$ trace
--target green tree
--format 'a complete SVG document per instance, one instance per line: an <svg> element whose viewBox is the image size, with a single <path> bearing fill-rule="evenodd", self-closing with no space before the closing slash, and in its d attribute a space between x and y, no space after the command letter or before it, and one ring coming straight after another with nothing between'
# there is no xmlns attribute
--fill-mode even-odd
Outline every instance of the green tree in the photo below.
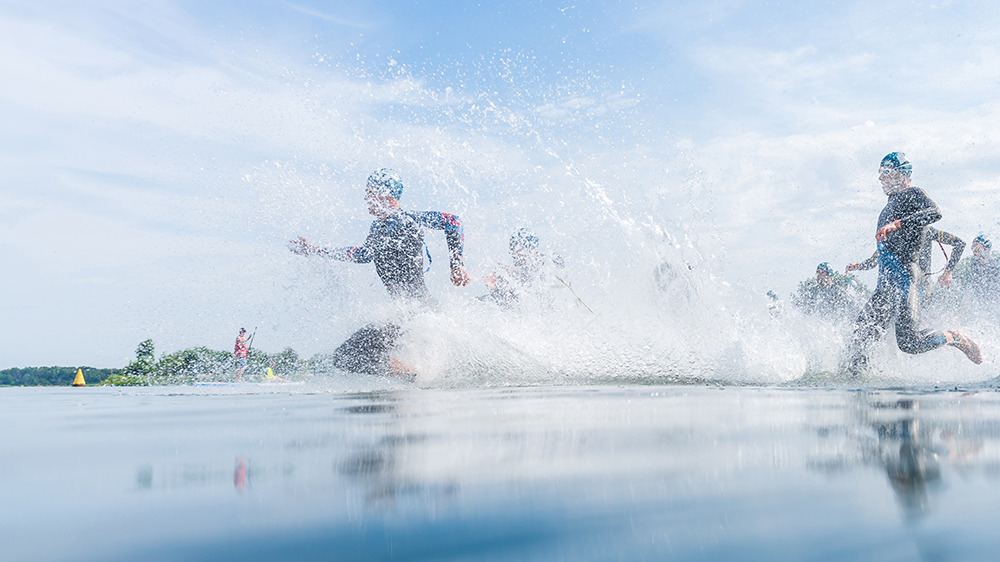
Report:
<svg viewBox="0 0 1000 562"><path fill-rule="evenodd" d="M71 385L75 378L78 367L68 367L48 366L46 367L29 367L0 370L0 386L66 386ZM119 373L119 369L98 369L90 367L81 367L87 384L98 384L110 377Z"/></svg>
<svg viewBox="0 0 1000 562"><path fill-rule="evenodd" d="M155 349L153 341L150 338L139 343L136 350L136 355L137 361L144 362L152 362L155 358Z"/></svg>
<svg viewBox="0 0 1000 562"><path fill-rule="evenodd" d="M236 363L233 354L228 352L212 350L206 347L191 348L163 355L158 361L153 355L154 347L152 340L145 340L138 345L136 352L136 359L123 369L121 373L108 379L107 384L128 386L135 385L156 385L183 384L198 380L231 380L236 368ZM297 353L290 347L280 353L271 354L255 349L249 349L247 367L244 374L247 379L262 376L267 366L273 361L275 373L285 376L306 370L306 363L301 361Z"/></svg>

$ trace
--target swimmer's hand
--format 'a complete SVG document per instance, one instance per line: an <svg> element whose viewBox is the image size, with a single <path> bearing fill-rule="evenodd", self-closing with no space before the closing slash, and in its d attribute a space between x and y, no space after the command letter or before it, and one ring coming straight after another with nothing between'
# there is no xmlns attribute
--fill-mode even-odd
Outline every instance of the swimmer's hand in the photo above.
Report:
<svg viewBox="0 0 1000 562"><path fill-rule="evenodd" d="M502 263L498 263L497 268L504 271L495 270L491 273L483 276L483 280L487 287L491 291L507 288L510 283L507 278L516 278L520 272L517 268L513 268Z"/></svg>
<svg viewBox="0 0 1000 562"><path fill-rule="evenodd" d="M490 274L483 276L483 280L488 289L492 291L495 289L498 283L498 276L495 272Z"/></svg>
<svg viewBox="0 0 1000 562"><path fill-rule="evenodd" d="M878 230L875 237L877 242L885 242L889 234L897 230L901 227L901 220L897 220L885 225Z"/></svg>
<svg viewBox="0 0 1000 562"><path fill-rule="evenodd" d="M953 283L952 278L952 271L946 268L943 273L938 277L938 284L942 287L946 289L950 289Z"/></svg>
<svg viewBox="0 0 1000 562"><path fill-rule="evenodd" d="M320 247L311 244L303 237L300 236L295 239L290 240L288 244L289 249L295 254L298 255L306 256L320 253Z"/></svg>
<svg viewBox="0 0 1000 562"><path fill-rule="evenodd" d="M860 266L856 263L851 263L853 264L848 264L845 268L845 273L847 273L858 270Z"/></svg>
<svg viewBox="0 0 1000 562"><path fill-rule="evenodd" d="M472 278L462 265L451 268L451 277L452 283L456 286L466 286Z"/></svg>

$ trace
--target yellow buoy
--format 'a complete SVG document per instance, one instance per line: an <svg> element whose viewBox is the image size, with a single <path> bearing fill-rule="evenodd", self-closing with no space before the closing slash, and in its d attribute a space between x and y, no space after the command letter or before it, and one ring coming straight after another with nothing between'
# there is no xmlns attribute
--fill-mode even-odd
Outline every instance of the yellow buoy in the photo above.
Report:
<svg viewBox="0 0 1000 562"><path fill-rule="evenodd" d="M87 386L82 372L82 368L79 368L72 386L76 387L79 386Z"/></svg>

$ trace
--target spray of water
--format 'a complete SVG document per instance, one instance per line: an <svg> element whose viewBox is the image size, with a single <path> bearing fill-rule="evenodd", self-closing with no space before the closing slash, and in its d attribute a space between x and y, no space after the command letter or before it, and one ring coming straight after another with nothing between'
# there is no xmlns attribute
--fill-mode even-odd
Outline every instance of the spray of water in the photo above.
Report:
<svg viewBox="0 0 1000 562"><path fill-rule="evenodd" d="M245 175L247 189L258 195L252 214L261 234L273 238L272 264L280 274L274 306L299 318L295 328L314 351L329 352L357 327L378 319L401 322L405 332L396 356L416 371L416 384L434 386L615 383L834 384L843 381L837 367L850 333L850 322L832 322L805 316L788 306L778 316L769 311L763 291L742 284L740 271L727 271L727 254L714 213L715 197L687 143L675 141L626 86L594 74L573 77L555 85L538 83L532 58L507 51L477 65L409 69L390 59L379 68L359 71L371 80L353 94L377 100L351 121L343 118L343 92L315 87L310 90L317 126L333 128L326 163L310 165L309 158L263 162ZM372 267L305 259L286 253L283 240L301 235L325 246L360 245L370 220L361 201L363 181L372 169L394 167L406 185L404 208L457 212L465 226L466 262L475 282L464 290L449 286L445 242L434 231L425 234L434 261L427 281L440 306L405 316L387 298ZM534 285L513 310L475 299L487 291L479 279L507 260L508 236L522 226L538 234L543 252L563 257L565 270ZM954 350L935 352L936 356L909 357L896 350L891 333L872 351L878 385L982 379ZM985 344L999 341L991 333Z"/></svg>

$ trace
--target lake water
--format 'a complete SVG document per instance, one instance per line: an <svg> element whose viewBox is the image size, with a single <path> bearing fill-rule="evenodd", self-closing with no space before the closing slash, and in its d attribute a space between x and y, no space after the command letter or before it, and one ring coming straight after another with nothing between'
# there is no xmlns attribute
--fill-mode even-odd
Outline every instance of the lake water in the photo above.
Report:
<svg viewBox="0 0 1000 562"><path fill-rule="evenodd" d="M0 388L0 492L3 559L16 561L307 560L982 560L996 557L1000 516L1000 396L990 388L899 390L677 386L608 386L469 389L423 389L373 379L344 385L332 378L303 385L129 388Z"/></svg>

